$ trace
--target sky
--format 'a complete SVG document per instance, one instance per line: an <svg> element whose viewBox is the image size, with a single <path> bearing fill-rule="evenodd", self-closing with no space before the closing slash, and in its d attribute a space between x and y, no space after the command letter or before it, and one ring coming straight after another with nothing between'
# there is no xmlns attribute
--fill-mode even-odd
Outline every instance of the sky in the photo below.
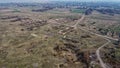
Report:
<svg viewBox="0 0 120 68"><path fill-rule="evenodd" d="M89 1L95 2L98 1L106 1L110 2L111 1L120 2L120 0L0 0L0 4L1 3L14 2L44 2L57 1L86 1L84 2Z"/></svg>

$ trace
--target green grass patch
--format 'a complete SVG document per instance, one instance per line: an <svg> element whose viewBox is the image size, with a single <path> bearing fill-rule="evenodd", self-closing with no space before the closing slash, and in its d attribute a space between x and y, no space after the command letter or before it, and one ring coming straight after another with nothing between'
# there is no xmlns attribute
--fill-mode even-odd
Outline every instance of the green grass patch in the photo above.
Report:
<svg viewBox="0 0 120 68"><path fill-rule="evenodd" d="M15 9L11 12L22 12L20 10L16 9Z"/></svg>
<svg viewBox="0 0 120 68"><path fill-rule="evenodd" d="M85 9L72 9L71 12L74 13L85 13Z"/></svg>
<svg viewBox="0 0 120 68"><path fill-rule="evenodd" d="M108 27L109 31L119 32L118 33L120 32L120 26L118 25L119 26L114 26L110 27L112 26Z"/></svg>

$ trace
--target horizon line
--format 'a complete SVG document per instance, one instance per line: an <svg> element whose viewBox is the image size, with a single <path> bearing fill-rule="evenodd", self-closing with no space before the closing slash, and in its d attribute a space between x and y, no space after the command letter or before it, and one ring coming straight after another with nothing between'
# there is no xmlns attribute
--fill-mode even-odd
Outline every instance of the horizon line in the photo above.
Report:
<svg viewBox="0 0 120 68"><path fill-rule="evenodd" d="M58 2L96 2L94 3L99 2L110 2L108 3L112 2L116 3L120 3L120 1L50 1L40 2L36 2L32 1L30 2L0 2L1 3L45 3Z"/></svg>

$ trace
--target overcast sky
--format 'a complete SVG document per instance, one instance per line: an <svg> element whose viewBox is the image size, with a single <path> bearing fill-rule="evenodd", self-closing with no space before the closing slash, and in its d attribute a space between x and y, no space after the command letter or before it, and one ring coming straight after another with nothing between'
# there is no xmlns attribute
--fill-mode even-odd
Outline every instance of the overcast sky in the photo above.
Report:
<svg viewBox="0 0 120 68"><path fill-rule="evenodd" d="M57 1L95 1L93 2L98 1L109 1L107 2L113 1L117 1L115 2L119 1L120 3L120 0L0 0L1 4L3 2L7 3L5 2L44 2Z"/></svg>

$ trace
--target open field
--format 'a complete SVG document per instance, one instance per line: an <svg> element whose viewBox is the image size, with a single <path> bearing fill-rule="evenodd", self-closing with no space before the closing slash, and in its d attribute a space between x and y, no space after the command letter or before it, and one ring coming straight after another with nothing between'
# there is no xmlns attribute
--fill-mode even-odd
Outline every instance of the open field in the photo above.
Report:
<svg viewBox="0 0 120 68"><path fill-rule="evenodd" d="M105 40L96 36L85 32L79 29L75 30L64 25L64 24L68 24L71 25L75 23L75 21L81 17L81 14L71 13L65 10L66 11L61 12L53 10L45 12L31 12L29 8L28 9L20 8L21 9L15 9L20 11L18 12L13 12L13 9L1 10L0 13L0 56L0 67L11 68L31 68L35 67L42 68L56 68L60 66L62 68L62 67L67 68L73 68L74 66L77 68L81 67L86 66L86 62L90 61L89 60L85 62L83 62L81 58L80 60L77 54L81 55L85 53L87 54L91 53L95 53L94 51L105 42ZM76 49L77 47L77 51L76 53ZM84 58L83 55L82 58Z"/></svg>
<svg viewBox="0 0 120 68"><path fill-rule="evenodd" d="M119 11L120 11L119 5L118 3L112 4L114 3L103 4L105 3L89 3L69 2L56 2L52 3L10 3L0 4L0 68L102 68L100 67L107 68L105 67L112 68L119 68L120 46L120 15Z"/></svg>
<svg viewBox="0 0 120 68"><path fill-rule="evenodd" d="M102 35L111 37L116 38L118 38L119 40L120 34L119 36L120 32L120 21L119 19L120 15L115 15L113 16L109 15L101 14L97 12L92 12L94 13L88 16L86 16L86 20L85 18L84 23L80 23L80 25L84 25L85 26L81 26L84 28L91 31ZM120 60L119 62L120 53L119 49L120 50L119 44L120 46L119 41L115 41L111 40L114 41L108 44L110 45L108 45L101 50L101 55L104 61L105 63L106 61L106 64L112 68L118 68L120 67L119 64Z"/></svg>

